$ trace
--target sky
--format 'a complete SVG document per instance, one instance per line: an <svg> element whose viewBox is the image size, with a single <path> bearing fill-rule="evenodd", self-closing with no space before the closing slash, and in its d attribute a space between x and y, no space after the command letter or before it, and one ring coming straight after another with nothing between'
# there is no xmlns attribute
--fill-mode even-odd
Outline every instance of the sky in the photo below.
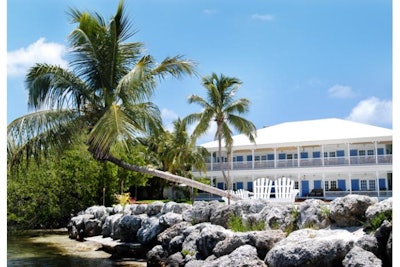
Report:
<svg viewBox="0 0 400 267"><path fill-rule="evenodd" d="M167 79L159 84L152 100L160 107L166 128L170 128L173 120L201 110L199 106L187 103L187 97L193 93L205 97L205 90L201 83L201 77L215 73L238 78L243 82L235 97L249 99L251 103L249 112L243 116L260 128L285 122L326 118L340 118L392 129L392 1L388 0L249 0L245 1L217 0L130 0L125 2L127 12L137 32L130 40L143 42L147 53L154 56L158 62L169 56L182 55L197 62L198 77L186 77L180 80ZM108 19L114 14L119 0L13 0L7 2L7 123L32 111L27 109L27 91L24 85L24 77L29 67L38 62L57 64L67 67L68 34L78 25L71 24L67 12L71 7L98 13ZM202 137L201 141L211 141L214 133L212 128L210 133Z"/></svg>

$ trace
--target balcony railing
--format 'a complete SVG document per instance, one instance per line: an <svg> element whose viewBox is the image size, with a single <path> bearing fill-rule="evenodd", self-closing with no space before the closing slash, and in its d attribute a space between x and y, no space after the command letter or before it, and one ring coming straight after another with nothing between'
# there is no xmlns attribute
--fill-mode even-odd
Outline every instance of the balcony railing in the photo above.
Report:
<svg viewBox="0 0 400 267"><path fill-rule="evenodd" d="M229 168L233 170L256 169L292 168L317 167L340 166L345 166L364 165L387 164L392 164L392 155L372 155L370 156L354 156L346 157L324 158L309 158L295 159L273 160L242 161L230 162L224 162L223 167L225 170ZM207 170L222 170L219 162L215 162L213 163L207 163Z"/></svg>

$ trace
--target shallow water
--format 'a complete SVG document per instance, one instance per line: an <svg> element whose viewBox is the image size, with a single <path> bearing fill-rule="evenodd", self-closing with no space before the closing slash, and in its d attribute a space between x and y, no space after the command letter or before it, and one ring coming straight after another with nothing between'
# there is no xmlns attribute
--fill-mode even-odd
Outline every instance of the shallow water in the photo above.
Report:
<svg viewBox="0 0 400 267"><path fill-rule="evenodd" d="M125 267L130 266L134 267L145 266L147 263L132 259L124 259L116 260L110 259L110 254L104 252L99 250L96 244L88 242L79 242L68 238L67 234L39 234L35 236L19 236L15 237L7 236L7 266L30 266L34 267L41 266L45 267L60 266L66 267L71 266L94 267L123 266Z"/></svg>

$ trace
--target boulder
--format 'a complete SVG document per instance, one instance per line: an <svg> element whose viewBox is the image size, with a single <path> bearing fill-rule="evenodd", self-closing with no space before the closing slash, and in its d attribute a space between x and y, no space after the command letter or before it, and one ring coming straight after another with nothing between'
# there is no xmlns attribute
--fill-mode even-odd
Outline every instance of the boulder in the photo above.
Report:
<svg viewBox="0 0 400 267"><path fill-rule="evenodd" d="M105 219L109 214L109 213L106 207L104 206L93 206L91 207L90 207L85 210L85 214L93 214L95 219L101 220L103 223Z"/></svg>
<svg viewBox="0 0 400 267"><path fill-rule="evenodd" d="M102 237L110 237L115 240L118 239L120 239L120 235L119 220L122 218L123 214L121 213L116 213L118 214L111 215L107 217L106 218L104 223L102 227L102 232L100 233L104 236Z"/></svg>
<svg viewBox="0 0 400 267"><path fill-rule="evenodd" d="M356 233L345 230L316 230L307 228L293 232L286 238L276 244L267 254L265 258L267 265L271 267L284 266L340 266L345 256L353 247L356 241L361 237L362 233L358 232Z"/></svg>
<svg viewBox="0 0 400 267"><path fill-rule="evenodd" d="M138 231L140 228L142 223L142 219L140 216L134 215L127 215L123 216L119 223L120 230L121 236L121 241L128 242L130 242L136 240L136 236Z"/></svg>
<svg viewBox="0 0 400 267"><path fill-rule="evenodd" d="M381 267L382 265L382 261L378 258L371 252L365 250L357 246L355 246L349 251L342 262L343 266L346 267Z"/></svg>
<svg viewBox="0 0 400 267"><path fill-rule="evenodd" d="M284 231L288 229L293 229L294 225L295 225L295 221L293 217L294 209L294 205L282 205L276 204L272 206L267 206L260 212L260 216L258 220L265 220L265 229L280 229Z"/></svg>
<svg viewBox="0 0 400 267"><path fill-rule="evenodd" d="M183 256L180 252L176 252L168 257L165 262L166 266L173 267L177 267L184 266L185 262L185 260Z"/></svg>
<svg viewBox="0 0 400 267"><path fill-rule="evenodd" d="M146 255L147 267L158 267L165 266L165 264L164 264L168 255L164 250L162 246L161 245L157 245L152 248L152 249L148 251Z"/></svg>
<svg viewBox="0 0 400 267"><path fill-rule="evenodd" d="M170 244L172 241L172 239L178 236L182 236L183 239L183 232L193 225L187 222L180 222L168 228L157 236L157 241L162 245L164 249L168 251L169 249Z"/></svg>
<svg viewBox="0 0 400 267"><path fill-rule="evenodd" d="M159 214L164 205L164 203L160 201L156 201L149 204L147 206L146 212L149 217L152 216Z"/></svg>
<svg viewBox="0 0 400 267"><path fill-rule="evenodd" d="M367 251L371 252L377 256L379 256L378 246L378 242L376 237L372 235L366 235L368 234L364 235L356 242L356 246L358 246L363 249Z"/></svg>
<svg viewBox="0 0 400 267"><path fill-rule="evenodd" d="M226 236L230 233L230 231L219 225L208 224L203 228L202 228L198 237L196 240L196 246L200 256L205 259L206 258L212 254L212 251L217 243L222 240L224 240Z"/></svg>
<svg viewBox="0 0 400 267"><path fill-rule="evenodd" d="M330 217L338 226L342 227L355 226L359 226L363 224L366 220L365 214L368 207L378 202L378 199L376 197L372 197L361 195L356 195L352 194L341 198L337 198L333 200L330 204Z"/></svg>
<svg viewBox="0 0 400 267"><path fill-rule="evenodd" d="M197 263L190 265L184 265L187 266L200 266L209 267L232 266L261 266L268 267L262 260L258 258L256 249L249 245L243 245L234 250L233 252L228 255L223 256L219 258L211 258L206 260L202 262L202 265L197 265Z"/></svg>
<svg viewBox="0 0 400 267"><path fill-rule="evenodd" d="M101 235L102 229L102 221L99 219L89 219L89 220L85 222L85 225L83 237L90 237L94 236Z"/></svg>
<svg viewBox="0 0 400 267"><path fill-rule="evenodd" d="M158 218L154 216L146 218L142 221L142 223L141 228L138 230L137 235L137 241L142 244L147 245L154 243L156 241L157 235L161 233L164 229L159 223L159 218Z"/></svg>
<svg viewBox="0 0 400 267"><path fill-rule="evenodd" d="M161 213L164 214L171 212L180 214L184 211L192 208L192 205L184 203L177 203L172 201L170 202L165 203L161 210Z"/></svg>
<svg viewBox="0 0 400 267"><path fill-rule="evenodd" d="M67 226L69 237L72 239L82 240L85 234L85 223L90 220L94 219L94 215L92 214L82 214L71 218L70 221Z"/></svg>
<svg viewBox="0 0 400 267"><path fill-rule="evenodd" d="M231 216L235 215L233 207L230 205L220 205L222 206L217 206L216 208L211 210L210 217L210 221L212 224L219 225L225 228L228 228L228 223Z"/></svg>
<svg viewBox="0 0 400 267"><path fill-rule="evenodd" d="M212 210L213 210L217 207L223 205L217 201L206 202L204 201L195 201L191 209L189 209L185 210L182 214L184 220L193 224L195 224L205 222L209 222Z"/></svg>
<svg viewBox="0 0 400 267"><path fill-rule="evenodd" d="M266 230L264 231L258 231L248 232L247 235L249 239L249 244L255 247L257 250L258 257L261 259L265 259L266 254L274 247L277 243L286 238L286 233L281 230Z"/></svg>
<svg viewBox="0 0 400 267"><path fill-rule="evenodd" d="M165 214L164 214L159 217L159 222L164 228L168 228L174 225L183 221L183 218L181 214L173 213L174 212L169 212Z"/></svg>
<svg viewBox="0 0 400 267"><path fill-rule="evenodd" d="M133 204L131 208L132 212L132 214L136 215L145 214L147 210L148 204Z"/></svg>
<svg viewBox="0 0 400 267"><path fill-rule="evenodd" d="M297 225L298 229L308 228L319 229L323 229L327 227L331 224L329 217L330 213L329 205L327 205L324 201L317 199L307 199L307 200L299 204L298 208L298 212Z"/></svg>
<svg viewBox="0 0 400 267"><path fill-rule="evenodd" d="M388 245L389 242L391 242L392 228L392 223L386 220L381 224L381 225L376 231L373 236L377 239L378 247L378 254L377 256L383 261L384 265L384 266L388 266L389 262L391 262L392 249L391 244Z"/></svg>

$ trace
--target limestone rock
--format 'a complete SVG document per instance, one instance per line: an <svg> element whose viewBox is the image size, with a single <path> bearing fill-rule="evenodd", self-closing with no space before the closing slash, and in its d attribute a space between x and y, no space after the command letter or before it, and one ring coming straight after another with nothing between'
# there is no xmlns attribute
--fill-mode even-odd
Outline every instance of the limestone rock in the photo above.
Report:
<svg viewBox="0 0 400 267"><path fill-rule="evenodd" d="M301 203L298 207L298 212L297 225L299 229L308 228L319 229L323 229L327 227L331 224L329 217L330 214L329 205L325 204L322 200L316 199L308 199Z"/></svg>
<svg viewBox="0 0 400 267"><path fill-rule="evenodd" d="M344 267L381 267L382 265L382 261L378 258L371 252L365 250L357 246L354 246L347 254L342 262Z"/></svg>
<svg viewBox="0 0 400 267"><path fill-rule="evenodd" d="M153 216L151 217L145 218L142 222L141 228L138 230L137 235L137 239L139 243L146 245L151 244L156 241L157 235L161 233L164 229L159 223L159 219L157 217Z"/></svg>
<svg viewBox="0 0 400 267"><path fill-rule="evenodd" d="M172 212L168 212L168 213L161 215L159 219L159 223L165 228L168 228L174 225L183 221L183 218L181 214L174 213Z"/></svg>
<svg viewBox="0 0 400 267"><path fill-rule="evenodd" d="M365 213L368 207L378 202L378 200L376 197L372 197L361 195L348 195L341 198L337 198L330 203L330 217L337 225L341 227L354 226L359 226L366 221Z"/></svg>

